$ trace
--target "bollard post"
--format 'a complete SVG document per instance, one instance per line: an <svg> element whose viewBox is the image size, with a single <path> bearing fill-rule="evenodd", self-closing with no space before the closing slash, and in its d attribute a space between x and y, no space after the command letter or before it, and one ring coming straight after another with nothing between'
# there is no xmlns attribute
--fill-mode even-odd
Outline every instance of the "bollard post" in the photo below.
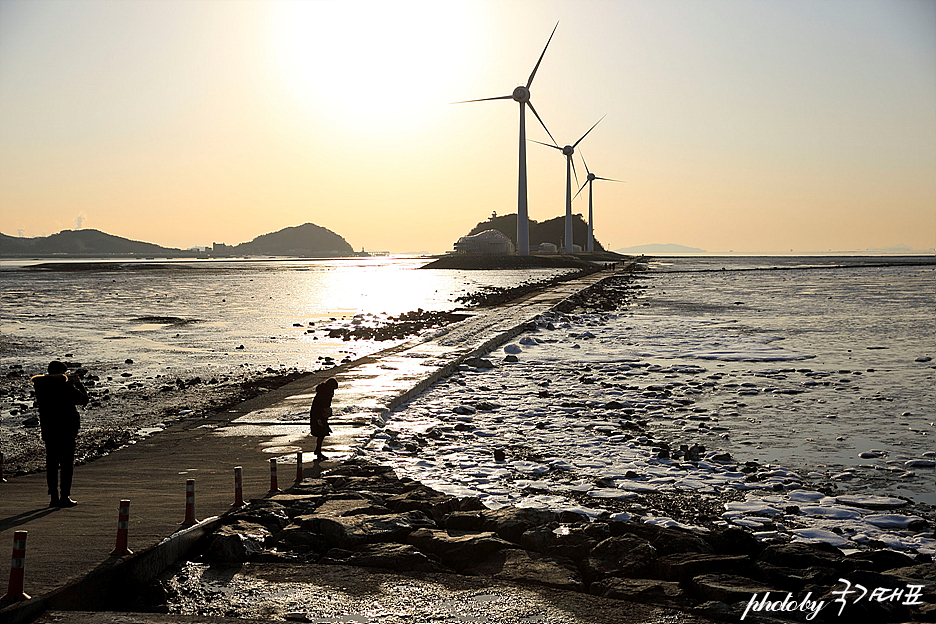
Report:
<svg viewBox="0 0 936 624"><path fill-rule="evenodd" d="M118 523L116 544L115 549L109 554L112 556L125 556L133 553L128 547L129 511L130 500L121 500L119 504L118 515Z"/></svg>
<svg viewBox="0 0 936 624"><path fill-rule="evenodd" d="M297 465L296 478L295 480L297 483L302 481L303 477L302 454L301 450L297 452Z"/></svg>
<svg viewBox="0 0 936 624"><path fill-rule="evenodd" d="M3 470L4 460L4 456L2 452L0 452L0 483L2 483L7 482L5 478L4 477Z"/></svg>
<svg viewBox="0 0 936 624"><path fill-rule="evenodd" d="M242 486L242 467L237 465L234 469L235 497L233 506L243 506L244 504Z"/></svg>
<svg viewBox="0 0 936 624"><path fill-rule="evenodd" d="M12 562L7 593L0 600L0 602L17 602L30 599L30 596L24 593L25 545L28 531L14 531L14 542L12 558Z"/></svg>
<svg viewBox="0 0 936 624"><path fill-rule="evenodd" d="M182 523L182 527L189 527L194 525L198 522L195 517L195 479L188 479L186 482L186 494L185 517Z"/></svg>
<svg viewBox="0 0 936 624"><path fill-rule="evenodd" d="M279 492L277 476L277 463L276 458L270 458L270 489L268 494L275 494Z"/></svg>

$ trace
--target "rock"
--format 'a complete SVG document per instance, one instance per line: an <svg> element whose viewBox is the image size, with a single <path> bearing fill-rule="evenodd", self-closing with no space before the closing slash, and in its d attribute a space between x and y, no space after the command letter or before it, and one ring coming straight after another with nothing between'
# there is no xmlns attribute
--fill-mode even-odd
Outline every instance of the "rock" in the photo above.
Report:
<svg viewBox="0 0 936 624"><path fill-rule="evenodd" d="M630 579L614 577L610 577L591 585L590 590L591 594L609 598L644 603L648 602L661 604L674 607L687 606L689 602L688 598L680 587L679 583L665 581L645 579Z"/></svg>
<svg viewBox="0 0 936 624"><path fill-rule="evenodd" d="M456 570L462 570L479 564L488 558L493 552L512 547L510 543L498 537L492 532L442 530L426 528L414 531L407 537L406 542L425 553L435 555L446 565Z"/></svg>
<svg viewBox="0 0 936 624"><path fill-rule="evenodd" d="M870 571L881 572L897 568L902 568L914 565L914 560L906 554L887 549L880 550L872 550L853 553L847 556L846 560L854 563L857 568Z"/></svg>
<svg viewBox="0 0 936 624"><path fill-rule="evenodd" d="M418 510L434 518L434 508L448 501L454 497L443 494L423 485L420 485L404 493L387 496L384 500L386 506L391 510L396 513Z"/></svg>
<svg viewBox="0 0 936 624"><path fill-rule="evenodd" d="M312 533L298 525L291 524L282 531L274 535L270 542L277 547L284 550L305 555L320 555L333 547L329 540L320 535ZM270 551L265 551L268 556Z"/></svg>
<svg viewBox="0 0 936 624"><path fill-rule="evenodd" d="M481 358L473 357L475 358L469 358L464 361L463 364L479 369L490 369L496 366L489 360Z"/></svg>
<svg viewBox="0 0 936 624"><path fill-rule="evenodd" d="M664 555L653 562L651 572L653 577L668 581L682 582L704 573L746 573L753 568L753 562L749 557L742 555L725 555L694 553Z"/></svg>
<svg viewBox="0 0 936 624"><path fill-rule="evenodd" d="M735 602L750 600L754 593L775 592L776 589L745 577L726 574L707 574L694 577L691 583L692 592L701 600L706 601Z"/></svg>
<svg viewBox="0 0 936 624"><path fill-rule="evenodd" d="M505 356L504 361L505 362L511 363L515 363L519 361L519 358L515 355L510 354L512 355L509 355Z"/></svg>
<svg viewBox="0 0 936 624"><path fill-rule="evenodd" d="M510 344L504 347L504 352L508 354L512 354L516 355L522 352L522 348L518 345L514 344Z"/></svg>
<svg viewBox="0 0 936 624"><path fill-rule="evenodd" d="M780 590L790 592L811 591L815 593L824 587L830 587L838 581L842 573L832 568L825 567L791 568L776 566L759 561L756 565L756 578L761 581Z"/></svg>
<svg viewBox="0 0 936 624"><path fill-rule="evenodd" d="M206 550L203 556L204 560L210 563L244 563L253 555L262 552L264 548L264 540L272 535L266 528L258 524L238 520L231 524L223 526L212 534Z"/></svg>
<svg viewBox="0 0 936 624"><path fill-rule="evenodd" d="M597 544L582 564L582 569L587 579L591 581L600 580L610 576L637 576L646 573L657 555L657 551L647 540L634 536L619 536L606 539Z"/></svg>
<svg viewBox="0 0 936 624"><path fill-rule="evenodd" d="M361 546L353 551L338 549L332 549L320 560L318 564L338 564L387 569L396 571L419 572L444 572L448 570L437 561L427 556L412 545L404 544L385 544L369 544Z"/></svg>
<svg viewBox="0 0 936 624"><path fill-rule="evenodd" d="M646 540L662 555L687 552L708 553L714 552L713 546L696 533L684 529L665 527L661 527L657 525L628 522L616 522L610 524L612 535L635 535Z"/></svg>
<svg viewBox="0 0 936 624"><path fill-rule="evenodd" d="M389 514L390 510L385 506L376 504L370 500L363 498L353 499L327 499L315 510L315 514L321 516L347 517L358 515L378 515ZM296 521L302 524L302 518L305 516L296 517Z"/></svg>
<svg viewBox="0 0 936 624"><path fill-rule="evenodd" d="M531 527L522 534L520 542L523 548L552 556L556 556L577 561L584 559L598 543L610 537L610 530L605 523L586 524L569 526L556 523Z"/></svg>
<svg viewBox="0 0 936 624"><path fill-rule="evenodd" d="M476 511L457 511L448 514L441 521L442 526L446 529L457 531L480 531L483 518L480 512Z"/></svg>
<svg viewBox="0 0 936 624"><path fill-rule="evenodd" d="M35 416L24 419L22 422L22 425L27 428L34 428L39 426L40 424L39 418Z"/></svg>
<svg viewBox="0 0 936 624"><path fill-rule="evenodd" d="M285 508L280 504L265 500L258 502L254 502L245 510L231 515L231 519L242 520L258 524L272 532L276 532L291 524Z"/></svg>
<svg viewBox="0 0 936 624"><path fill-rule="evenodd" d="M758 561L781 567L796 568L822 567L840 570L845 568L845 560L840 550L832 546L821 543L808 544L795 542L786 544L768 546L758 557Z"/></svg>
<svg viewBox="0 0 936 624"><path fill-rule="evenodd" d="M514 582L531 583L568 590L582 591L584 585L573 563L569 560L545 555L520 549L508 548L494 553L480 565L470 568L466 573Z"/></svg>
<svg viewBox="0 0 936 624"><path fill-rule="evenodd" d="M421 511L410 511L405 513L376 516L362 516L336 517L315 515L302 517L302 526L326 539L332 545L343 548L348 548L370 543L394 541L402 541L413 531L422 528L435 527L435 523Z"/></svg>
<svg viewBox="0 0 936 624"><path fill-rule="evenodd" d="M553 512L541 510L511 507L493 511L484 512L484 519L482 525L482 530L495 532L500 537L516 544L520 543L522 534L531 527L557 521L557 515Z"/></svg>
<svg viewBox="0 0 936 624"><path fill-rule="evenodd" d="M493 454L494 456L494 460L498 462L504 462L506 459L506 452L502 449L495 449Z"/></svg>
<svg viewBox="0 0 936 624"><path fill-rule="evenodd" d="M735 527L714 531L705 537L705 541L711 545L717 553L723 554L756 556L766 547L748 531Z"/></svg>
<svg viewBox="0 0 936 624"><path fill-rule="evenodd" d="M452 411L457 414L462 415L470 415L475 414L477 410L473 407L468 405L462 405L455 407Z"/></svg>

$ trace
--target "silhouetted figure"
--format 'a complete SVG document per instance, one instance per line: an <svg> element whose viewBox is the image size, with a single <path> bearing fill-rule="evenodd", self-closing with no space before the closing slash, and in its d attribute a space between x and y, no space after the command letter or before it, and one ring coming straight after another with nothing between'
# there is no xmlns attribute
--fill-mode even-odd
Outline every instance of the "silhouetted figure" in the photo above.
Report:
<svg viewBox="0 0 936 624"><path fill-rule="evenodd" d="M67 365L59 361L51 361L48 366L48 374L32 376L31 380L35 388L36 402L39 412L41 435L46 447L46 463L48 492L51 498L49 507L74 507L77 503L70 496L76 440L80 426L80 416L75 406L88 404L89 399L88 394L77 375L66 375ZM59 470L61 474L61 490L59 491Z"/></svg>
<svg viewBox="0 0 936 624"><path fill-rule="evenodd" d="M321 449L325 437L329 435L331 431L328 421L332 414L331 405L334 393L338 386L336 379L330 378L316 387L316 393L310 409L310 433L317 438L315 450L317 460L326 459Z"/></svg>

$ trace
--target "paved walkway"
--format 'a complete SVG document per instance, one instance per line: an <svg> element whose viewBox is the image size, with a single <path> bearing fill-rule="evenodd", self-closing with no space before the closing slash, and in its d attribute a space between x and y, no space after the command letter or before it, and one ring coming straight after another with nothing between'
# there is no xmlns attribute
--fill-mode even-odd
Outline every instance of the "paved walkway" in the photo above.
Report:
<svg viewBox="0 0 936 624"><path fill-rule="evenodd" d="M291 485L296 475L295 451L305 451L304 475L309 476L348 455L362 436L368 436L378 418L446 374L462 360L496 347L518 334L522 325L571 295L611 275L606 270L552 287L497 309L481 310L472 317L438 332L429 339L420 338L329 371L340 382L334 401L333 435L326 440L325 452L333 457L322 465L311 463L315 440L308 435L307 412L316 386L327 374L313 375L246 402L229 411L176 422L163 431L76 469L72 497L79 501L77 508L49 509L44 472L9 479L0 485L0 594L6 592L14 531L27 530L25 592L35 598L82 577L107 560L116 543L119 500L130 499L129 543L132 550L141 552L176 531L185 516L185 480L196 479L196 515L199 520L226 512L234 501L234 466L242 466L244 499L264 497L270 486L269 458L278 457L278 478L281 489Z"/></svg>

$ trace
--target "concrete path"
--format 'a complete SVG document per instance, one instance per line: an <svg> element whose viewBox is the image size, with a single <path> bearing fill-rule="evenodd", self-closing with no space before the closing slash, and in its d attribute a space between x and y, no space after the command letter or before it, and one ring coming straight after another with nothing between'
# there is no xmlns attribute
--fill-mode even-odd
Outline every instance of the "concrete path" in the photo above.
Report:
<svg viewBox="0 0 936 624"><path fill-rule="evenodd" d="M116 543L119 500L130 499L129 546L134 551L146 550L177 530L185 515L185 480L196 479L195 513L199 520L229 511L234 500L234 466L242 466L244 499L264 497L270 488L270 458L277 458L279 487L289 487L296 476L296 450L305 451L304 475L308 476L349 455L357 443L371 434L378 419L450 372L462 360L495 348L522 331L522 325L575 293L611 275L605 270L531 295L500 308L477 311L473 317L424 337L325 372L310 376L246 402L229 411L176 422L163 431L76 469L72 495L80 504L70 509L49 509L44 473L9 478L0 488L0 594L6 593L14 531L26 530L25 592L36 598L79 579L107 561ZM325 452L332 458L320 465L311 463L315 440L308 435L308 410L316 385L329 375L336 376L340 384L334 400L333 435L326 439Z"/></svg>

